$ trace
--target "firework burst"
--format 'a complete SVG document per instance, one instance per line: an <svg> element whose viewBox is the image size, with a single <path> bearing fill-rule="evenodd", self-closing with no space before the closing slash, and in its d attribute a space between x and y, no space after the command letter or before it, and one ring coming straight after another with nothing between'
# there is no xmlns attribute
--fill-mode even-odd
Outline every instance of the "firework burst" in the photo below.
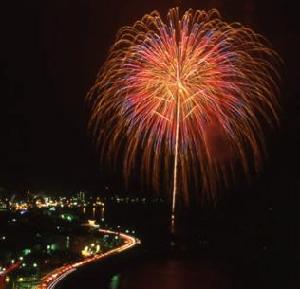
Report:
<svg viewBox="0 0 300 289"><path fill-rule="evenodd" d="M199 195L201 200L215 200L219 184L227 184L232 178L234 169L239 163L246 174L250 167L259 169L263 153L263 122L272 125L277 119L278 105L277 101L278 89L276 83L278 79L277 66L279 59L276 53L268 47L263 37L237 23L229 24L223 21L217 10L203 11L188 10L181 17L178 8L170 9L164 22L157 11L146 15L132 26L121 29L105 63L87 97L91 113L89 127L100 150L101 158L121 161L126 180L133 170L140 170L142 176L160 190L162 182L169 190L174 211L177 191L188 202L190 187L201 188Z"/></svg>

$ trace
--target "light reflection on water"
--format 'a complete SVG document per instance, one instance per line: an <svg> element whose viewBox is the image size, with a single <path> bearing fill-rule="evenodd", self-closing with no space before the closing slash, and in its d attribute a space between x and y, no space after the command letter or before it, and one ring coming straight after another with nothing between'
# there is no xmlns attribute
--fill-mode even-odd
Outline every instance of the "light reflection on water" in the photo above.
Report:
<svg viewBox="0 0 300 289"><path fill-rule="evenodd" d="M118 289L120 285L120 274L117 274L113 276L110 281L110 285L109 289Z"/></svg>
<svg viewBox="0 0 300 289"><path fill-rule="evenodd" d="M104 208L102 207L83 207L79 213L80 213L81 217L84 217L94 219L97 221L104 220Z"/></svg>
<svg viewBox="0 0 300 289"><path fill-rule="evenodd" d="M217 266L205 261L192 258L180 259L158 258L150 259L141 257L141 260L130 261L123 267L115 272L115 274L107 278L94 273L87 283L87 289L91 288L96 289L227 289L226 282L225 273ZM98 222L104 218L104 208L93 208L91 207L83 210L84 216L96 219ZM74 288L75 282L71 285L62 288L66 289ZM86 279L85 274L77 276L81 279ZM108 271L106 276L110 276L111 272ZM173 229L176 227L173 221Z"/></svg>
<svg viewBox="0 0 300 289"><path fill-rule="evenodd" d="M167 260L154 261L130 266L120 272L122 273L113 276L109 281L109 289L223 289L228 288L226 284L227 282L225 275L220 268L216 268L212 265L208 263L202 263L190 260ZM102 289L107 288L107 286L93 287L93 288Z"/></svg>

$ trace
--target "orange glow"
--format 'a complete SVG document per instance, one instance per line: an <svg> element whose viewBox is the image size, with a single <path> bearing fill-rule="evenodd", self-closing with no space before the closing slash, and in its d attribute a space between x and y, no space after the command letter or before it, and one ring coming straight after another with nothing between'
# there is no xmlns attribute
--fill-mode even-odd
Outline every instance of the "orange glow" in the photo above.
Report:
<svg viewBox="0 0 300 289"><path fill-rule="evenodd" d="M138 244L141 244L139 240L126 234L120 233L119 236L123 240L124 244L107 252L94 255L88 257L80 261L71 264L67 264L63 266L56 269L48 274L42 279L40 284L38 285L37 289L54 289L56 285L68 275L74 272L77 268L93 262L99 261L105 258L129 249ZM100 229L99 231L102 233L114 235L118 235L115 231Z"/></svg>
<svg viewBox="0 0 300 289"><path fill-rule="evenodd" d="M278 121L278 86L279 76L277 70L281 62L280 58L268 45L267 41L260 35L238 23L225 23L217 10L203 11L191 9L180 15L179 9L170 9L165 20L156 11L146 15L132 26L123 27L119 32L107 59L87 97L91 110L89 128L99 149L101 157L111 163L120 162L126 181L130 176L132 171L140 171L144 180L153 184L156 189L167 191L172 199L172 214L175 210L177 191L181 193L181 198L188 202L190 197L189 192L198 188L200 200L215 201L220 184L227 185L233 180L236 164L247 175L250 167L259 171L264 151L264 124L272 125Z"/></svg>

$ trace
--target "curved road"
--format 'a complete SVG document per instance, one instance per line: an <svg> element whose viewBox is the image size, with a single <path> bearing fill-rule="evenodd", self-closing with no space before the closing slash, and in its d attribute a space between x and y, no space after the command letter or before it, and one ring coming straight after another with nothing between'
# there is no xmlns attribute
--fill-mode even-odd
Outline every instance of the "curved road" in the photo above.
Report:
<svg viewBox="0 0 300 289"><path fill-rule="evenodd" d="M122 233L119 234L113 231L101 229L99 231L103 233L115 235L119 235L124 241L122 245L104 253L95 255L74 263L64 265L54 270L48 274L44 277L42 279L40 283L37 287L37 289L54 289L58 283L64 279L67 276L77 270L77 268L85 265L92 262L98 261L113 255L129 249L135 245L140 244L139 240L129 235Z"/></svg>

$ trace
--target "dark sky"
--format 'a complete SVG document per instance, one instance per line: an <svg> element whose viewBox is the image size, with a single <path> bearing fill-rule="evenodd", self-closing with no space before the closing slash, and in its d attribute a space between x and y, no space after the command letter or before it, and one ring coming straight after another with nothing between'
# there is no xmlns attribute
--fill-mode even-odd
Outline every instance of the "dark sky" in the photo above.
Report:
<svg viewBox="0 0 300 289"><path fill-rule="evenodd" d="M228 22L237 21L252 26L256 31L265 35L286 62L283 70L282 101L282 127L270 144L270 158L264 174L264 184L271 185L275 179L278 198L287 190L294 192L299 189L299 97L298 73L300 64L298 55L300 47L296 1L232 0L188 1L126 0L39 0L23 1L10 1L1 7L0 88L0 127L1 131L0 148L0 187L50 189L72 189L101 187L104 172L99 169L96 153L86 134L86 124L87 114L84 104L84 97L105 57L118 29L124 25L131 24L147 12L157 9L164 13L171 7L179 3L184 8L208 8L217 7Z"/></svg>

